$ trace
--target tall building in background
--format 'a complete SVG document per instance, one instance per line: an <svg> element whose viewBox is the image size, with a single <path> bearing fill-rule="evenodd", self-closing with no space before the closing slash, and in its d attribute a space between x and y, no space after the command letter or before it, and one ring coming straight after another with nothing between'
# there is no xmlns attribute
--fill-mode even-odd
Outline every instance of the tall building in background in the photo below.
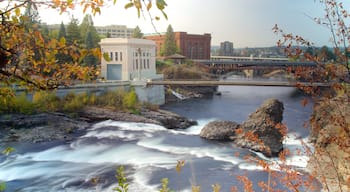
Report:
<svg viewBox="0 0 350 192"><path fill-rule="evenodd" d="M191 59L210 59L211 39L211 34L206 33L202 35L194 34L187 34L187 32L174 32L176 44L180 51L180 54L184 55L186 58ZM165 34L158 34L156 35L145 35L145 38L156 42L157 54L157 56L160 56L161 49L164 43L165 38Z"/></svg>
<svg viewBox="0 0 350 192"><path fill-rule="evenodd" d="M233 42L225 41L220 43L220 48L219 55L222 56L233 56L234 50L233 46Z"/></svg>
<svg viewBox="0 0 350 192"><path fill-rule="evenodd" d="M95 26L96 29L99 35L102 35L106 37L115 38L131 38L132 34L133 34L134 28L127 28L127 26L123 25L110 25L106 26Z"/></svg>

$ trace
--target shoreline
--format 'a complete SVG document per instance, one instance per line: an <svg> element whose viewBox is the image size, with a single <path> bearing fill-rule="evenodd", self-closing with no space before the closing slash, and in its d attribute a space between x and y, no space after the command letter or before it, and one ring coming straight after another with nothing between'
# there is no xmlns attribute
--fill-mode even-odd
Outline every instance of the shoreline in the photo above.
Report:
<svg viewBox="0 0 350 192"><path fill-rule="evenodd" d="M153 111L146 109L142 109L140 115L118 111L114 111L106 108L94 107L85 107L84 109L77 112L77 115L71 116L67 114L55 112L45 113L41 113L32 115L12 114L0 115L0 143L2 144L10 142L27 142L34 143L54 141L59 141L70 142L75 138L77 133L86 131L89 128L94 124L106 120L110 120L130 122L150 123L163 126L168 129L184 129L197 124L197 122L169 111L161 110Z"/></svg>

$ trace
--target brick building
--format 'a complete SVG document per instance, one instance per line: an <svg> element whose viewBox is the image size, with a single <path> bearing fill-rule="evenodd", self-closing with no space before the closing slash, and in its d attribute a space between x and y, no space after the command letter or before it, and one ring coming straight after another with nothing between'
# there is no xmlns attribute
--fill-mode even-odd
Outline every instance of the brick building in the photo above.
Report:
<svg viewBox="0 0 350 192"><path fill-rule="evenodd" d="M177 47L180 49L180 54L184 55L186 58L191 59L210 59L211 39L211 34L206 33L202 35L194 34L188 34L185 32L174 32L175 39ZM152 40L156 42L156 48L157 56L160 56L160 51L165 39L165 34L160 34L162 35L153 35L145 36L146 39Z"/></svg>

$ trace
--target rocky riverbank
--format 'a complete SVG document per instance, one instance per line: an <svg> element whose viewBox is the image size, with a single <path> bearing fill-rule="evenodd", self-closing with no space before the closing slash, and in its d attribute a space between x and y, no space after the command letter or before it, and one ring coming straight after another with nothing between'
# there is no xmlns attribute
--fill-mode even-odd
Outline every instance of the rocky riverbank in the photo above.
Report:
<svg viewBox="0 0 350 192"><path fill-rule="evenodd" d="M311 139L314 144L315 148L308 165L308 169L323 185L323 191L341 192L350 191L350 122L350 102L349 95L344 94L343 96L339 96L331 99L323 99L316 103L314 108L314 112L311 119Z"/></svg>
<svg viewBox="0 0 350 192"><path fill-rule="evenodd" d="M160 110L154 111L146 109L143 109L139 115L102 108L94 107L86 107L72 116L61 113L43 113L32 115L9 114L0 116L0 142L33 142L33 143L58 140L59 141L71 141L77 135L84 132L87 129L94 123L101 121L107 120L124 121L135 122L150 123L164 126L169 129L184 129L196 124L197 122L188 119L184 117L168 111Z"/></svg>

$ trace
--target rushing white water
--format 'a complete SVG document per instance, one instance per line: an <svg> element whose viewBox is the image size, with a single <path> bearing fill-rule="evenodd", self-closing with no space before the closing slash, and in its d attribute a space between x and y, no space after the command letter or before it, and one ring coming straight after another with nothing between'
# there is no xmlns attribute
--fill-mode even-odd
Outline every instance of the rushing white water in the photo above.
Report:
<svg viewBox="0 0 350 192"><path fill-rule="evenodd" d="M119 165L124 165L130 186L130 192L150 192L159 191L161 179L165 177L169 178L169 187L177 191L189 191L192 184L200 185L203 190L210 189L213 183L219 183L224 191L228 191L232 185L237 184L232 175L243 175L247 173L254 179L266 179L267 177L262 167L253 162L248 162L243 157L247 155L253 155L270 163L273 169L278 170L278 166L284 163L276 158L268 158L261 154L237 147L231 143L208 141L200 138L199 134L204 125L213 120L223 119L229 114L231 118L241 121L245 119L244 113L252 112L260 103L248 103L229 92L227 96L222 96L205 103L190 103L199 113L192 113L192 108L186 108L190 104L185 104L179 108L197 120L199 124L184 130L170 130L158 125L141 123L125 122L108 120L93 125L86 133L70 143L48 146L38 150L33 144L33 150L18 151L0 159L0 180L6 182L9 191L63 191L80 191L84 192L97 191L111 191L116 186L115 171ZM292 100L285 104L287 121L291 128L290 132L284 140L284 147L291 151L292 155L288 156L285 163L298 169L305 168L308 159L306 150L307 144L307 136L302 129L294 129L298 126L301 126L306 115ZM175 172L175 168L179 160L185 160L185 165L180 173ZM229 100L237 103L230 104L232 106L221 113L222 105L226 107ZM248 94L252 94L259 91L249 89ZM200 117L209 113L210 117ZM293 114L292 120L287 118ZM265 97L270 96L270 91ZM286 97L285 91L282 96ZM177 107L172 107L176 111ZM91 181L99 180L95 183Z"/></svg>

